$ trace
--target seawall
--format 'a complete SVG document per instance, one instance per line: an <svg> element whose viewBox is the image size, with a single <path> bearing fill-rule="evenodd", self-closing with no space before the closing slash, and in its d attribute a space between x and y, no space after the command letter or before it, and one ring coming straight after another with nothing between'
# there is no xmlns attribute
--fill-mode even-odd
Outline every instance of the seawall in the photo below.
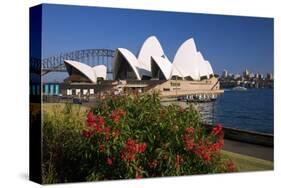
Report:
<svg viewBox="0 0 281 188"><path fill-rule="evenodd" d="M224 133L224 138L226 139L238 141L247 143L252 144L260 145L268 147L273 147L274 145L274 137L272 134L260 133L255 132L246 130L242 130L233 128L224 127L223 129ZM212 125L204 124L204 125L207 129L211 129L213 127Z"/></svg>

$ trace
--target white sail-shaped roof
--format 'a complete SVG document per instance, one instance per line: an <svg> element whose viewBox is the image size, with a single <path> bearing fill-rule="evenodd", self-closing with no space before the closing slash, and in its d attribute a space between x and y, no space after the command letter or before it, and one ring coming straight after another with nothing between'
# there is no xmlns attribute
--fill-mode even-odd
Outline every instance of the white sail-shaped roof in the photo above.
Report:
<svg viewBox="0 0 281 188"><path fill-rule="evenodd" d="M209 75L214 75L214 73L211 65L209 61L205 61L207 65L207 70Z"/></svg>
<svg viewBox="0 0 281 188"><path fill-rule="evenodd" d="M97 79L97 78L95 71L92 69L93 68L83 63L81 63L77 61L69 60L65 60L64 63L68 66L74 67L76 69L88 78L91 82L96 83Z"/></svg>
<svg viewBox="0 0 281 188"><path fill-rule="evenodd" d="M145 40L140 50L137 58L133 53L128 50L124 48L117 48L115 56L113 60L113 79L117 79L117 73L121 79L126 79L126 77L132 77L125 74L118 72L123 70L120 69L122 63L120 58L123 57L132 69L133 73L130 69L130 75L135 74L136 79L140 80L149 77L156 76L156 72L151 71L157 71L160 69L163 74L162 78L165 77L165 79L170 79L174 76L188 79L188 76L194 80L200 80L201 77L206 76L208 79L210 75L213 75L213 71L211 66L209 62L205 60L201 52L197 52L196 46L193 38L186 40L178 49L174 58L173 62L172 64L165 55L160 43L155 36L151 36Z"/></svg>
<svg viewBox="0 0 281 188"><path fill-rule="evenodd" d="M160 43L156 37L154 36L150 36L150 37L146 39L141 48L138 55L138 59L140 66L141 69L146 70L146 71L141 72L142 75L151 76L151 57L153 56L164 57L164 52Z"/></svg>
<svg viewBox="0 0 281 188"><path fill-rule="evenodd" d="M95 66L92 68L94 71L98 79L99 78L104 78L102 79L106 80L107 71L107 67L104 65L99 65Z"/></svg>
<svg viewBox="0 0 281 188"><path fill-rule="evenodd" d="M173 65L181 73L183 77L186 77L190 76L193 80L200 80L199 68L198 63L198 58L197 51L194 40L195 39L191 38L186 41L179 47L174 58ZM176 74L174 73L176 72L172 72L172 75Z"/></svg>
<svg viewBox="0 0 281 188"><path fill-rule="evenodd" d="M166 80L170 79L171 72L172 68L172 65L170 61L166 58L165 58L158 56L152 56L152 60L156 63L164 75L165 79L168 79ZM151 71L153 71L152 69Z"/></svg>
<svg viewBox="0 0 281 188"><path fill-rule="evenodd" d="M181 72L181 71L176 68L177 67L172 64L172 67L170 75L170 79L174 76L175 76L179 77L184 78L184 74L182 73Z"/></svg>
<svg viewBox="0 0 281 188"><path fill-rule="evenodd" d="M116 53L113 62L113 79L116 79L117 73L120 67L121 67L120 65L122 62L117 61L117 59L118 55L122 55L126 60L134 72L138 80L141 80L141 77L139 73L139 63L134 54L133 54L128 50L124 48L118 48L116 51Z"/></svg>
<svg viewBox="0 0 281 188"><path fill-rule="evenodd" d="M208 66L206 61L201 53L202 52L197 52L198 57L199 71L199 75L200 77L205 76L208 78L209 78L209 73Z"/></svg>

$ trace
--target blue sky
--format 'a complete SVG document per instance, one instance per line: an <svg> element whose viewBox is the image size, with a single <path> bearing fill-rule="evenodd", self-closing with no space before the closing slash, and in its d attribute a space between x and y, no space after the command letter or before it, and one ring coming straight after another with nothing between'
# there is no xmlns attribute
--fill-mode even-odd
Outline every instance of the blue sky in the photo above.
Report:
<svg viewBox="0 0 281 188"><path fill-rule="evenodd" d="M124 47L136 54L141 46L145 39L151 35L155 35L159 40L167 56L172 60L179 46L190 37L194 38L197 48L211 64L215 72L221 74L222 70L226 69L234 73L240 73L246 68L254 72L259 72L264 74L268 72L273 72L273 19L267 18L244 17L186 13L155 11L104 8L75 6L53 5L45 4L43 7L43 30L42 35L43 57L53 56L63 52L67 52L80 49L97 48L104 48L115 49L119 47ZM46 80L59 80L68 74L51 74L47 75Z"/></svg>

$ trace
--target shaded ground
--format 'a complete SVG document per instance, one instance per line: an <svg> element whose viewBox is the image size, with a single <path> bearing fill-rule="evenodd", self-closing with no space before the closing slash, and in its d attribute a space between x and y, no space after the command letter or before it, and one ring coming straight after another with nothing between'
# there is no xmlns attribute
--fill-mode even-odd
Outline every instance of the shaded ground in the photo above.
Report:
<svg viewBox="0 0 281 188"><path fill-rule="evenodd" d="M273 147L269 147L258 145L245 143L243 142L236 141L225 139L225 144L223 150L232 152L236 153L253 157L265 160L272 161L273 161L274 157Z"/></svg>

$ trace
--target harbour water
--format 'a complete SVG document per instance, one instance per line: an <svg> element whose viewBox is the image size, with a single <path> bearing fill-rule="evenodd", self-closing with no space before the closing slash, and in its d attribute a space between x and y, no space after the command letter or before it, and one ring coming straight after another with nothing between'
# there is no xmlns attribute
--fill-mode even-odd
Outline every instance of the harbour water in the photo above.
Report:
<svg viewBox="0 0 281 188"><path fill-rule="evenodd" d="M220 123L227 127L236 128L244 130L248 130L257 132L273 134L273 108L274 110L273 101L273 89L265 89L249 89L245 91L226 90L223 94L219 96L215 102L199 103L194 104L200 112L202 116L202 120L207 123ZM189 103L176 101L174 102L163 102L167 105L173 103L186 107Z"/></svg>

